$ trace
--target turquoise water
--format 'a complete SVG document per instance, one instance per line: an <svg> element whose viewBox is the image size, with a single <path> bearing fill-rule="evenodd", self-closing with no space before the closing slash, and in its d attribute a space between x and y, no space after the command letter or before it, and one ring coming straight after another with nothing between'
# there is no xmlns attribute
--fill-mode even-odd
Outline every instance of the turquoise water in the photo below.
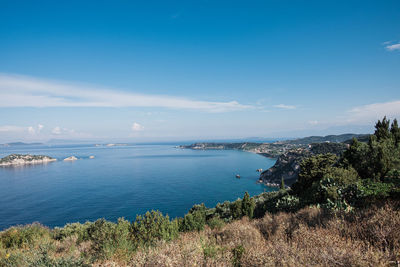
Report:
<svg viewBox="0 0 400 267"><path fill-rule="evenodd" d="M12 153L24 153L49 155L58 159L58 161L43 165L35 165L19 167L0 167L0 229L15 225L39 222L50 227L61 226L69 222L82 222L105 218L115 222L120 216L133 221L137 214L142 214L151 209L157 209L172 217L183 216L195 203L204 203L209 207L215 206L218 202L231 201L243 196L246 190L252 195L273 190L257 183L258 175L256 169L261 168L265 169L273 165L275 160L251 153L236 151L202 151L176 148L172 145L133 145L117 147L97 147L93 145L79 146L0 148L0 158ZM73 162L65 162L61 160L72 155L80 159ZM236 179L234 174L240 174L242 179ZM89 159L89 155L94 155L96 159Z"/></svg>

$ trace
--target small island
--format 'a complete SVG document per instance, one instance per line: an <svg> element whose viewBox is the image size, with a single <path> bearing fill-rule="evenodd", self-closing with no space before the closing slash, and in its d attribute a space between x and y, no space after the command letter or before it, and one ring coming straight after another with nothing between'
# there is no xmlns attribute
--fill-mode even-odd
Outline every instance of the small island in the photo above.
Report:
<svg viewBox="0 0 400 267"><path fill-rule="evenodd" d="M64 161L74 161L78 159L74 156L71 156L66 158L65 157Z"/></svg>
<svg viewBox="0 0 400 267"><path fill-rule="evenodd" d="M39 164L44 164L50 162L56 161L57 159L48 156L42 155L16 154L12 154L7 156L0 159L0 166L14 166L18 165Z"/></svg>

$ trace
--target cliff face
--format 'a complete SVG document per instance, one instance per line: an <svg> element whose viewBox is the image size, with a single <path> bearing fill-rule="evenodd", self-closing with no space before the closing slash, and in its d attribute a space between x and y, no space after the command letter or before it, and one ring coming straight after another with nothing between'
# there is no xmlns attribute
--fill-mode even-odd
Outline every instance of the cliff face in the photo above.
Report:
<svg viewBox="0 0 400 267"><path fill-rule="evenodd" d="M311 155L310 151L304 150L298 151L290 151L283 154L279 157L274 166L265 171L260 174L260 178L263 182L268 183L275 183L280 184L282 177L284 180L286 185L291 185L297 180L300 169L300 164L304 158Z"/></svg>
<svg viewBox="0 0 400 267"><path fill-rule="evenodd" d="M273 183L280 184L282 177L284 180L286 185L290 185L294 183L297 179L300 171L300 165L304 158L319 154L323 154L330 153L334 154L339 155L347 148L346 144L340 143L318 143L316 144L310 144L307 149L300 148L288 151L281 155L276 162L273 167L265 171L260 174L260 179L265 183Z"/></svg>

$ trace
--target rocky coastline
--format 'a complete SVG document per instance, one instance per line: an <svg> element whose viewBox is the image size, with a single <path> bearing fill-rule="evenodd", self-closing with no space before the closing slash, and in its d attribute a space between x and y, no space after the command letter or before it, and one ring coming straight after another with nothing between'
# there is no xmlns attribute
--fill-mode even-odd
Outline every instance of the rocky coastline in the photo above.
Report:
<svg viewBox="0 0 400 267"><path fill-rule="evenodd" d="M12 154L7 156L0 159L0 166L15 166L24 165L41 164L45 164L47 163L56 161L57 159L48 156L42 155L16 154Z"/></svg>
<svg viewBox="0 0 400 267"><path fill-rule="evenodd" d="M248 142L240 143L195 143L190 145L180 146L178 148L200 150L239 150L259 154L268 157L277 159L276 163L270 168L261 172L258 170L256 171L260 173L259 182L271 187L279 187L283 177L285 185L291 185L297 180L300 169L300 164L304 158L319 154L331 153L334 154L339 155L345 150L348 145L347 142L334 142L326 141L319 143L307 143L308 140L315 140L315 137L303 138L296 142L292 140L288 141L283 141L272 143L252 143ZM355 136L348 134L350 135L341 135L344 137L348 137ZM327 136L331 139L335 138L335 136ZM334 140L338 140L337 136Z"/></svg>

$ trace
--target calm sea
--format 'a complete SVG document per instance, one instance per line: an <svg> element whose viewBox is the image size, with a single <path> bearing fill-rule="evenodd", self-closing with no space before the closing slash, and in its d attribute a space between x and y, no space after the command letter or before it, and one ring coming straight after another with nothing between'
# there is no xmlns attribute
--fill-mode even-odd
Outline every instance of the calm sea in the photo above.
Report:
<svg viewBox="0 0 400 267"><path fill-rule="evenodd" d="M142 214L149 210L158 210L173 217L182 216L196 203L204 203L209 207L215 206L218 202L231 201L243 196L246 190L252 195L273 190L257 183L258 175L256 169L261 168L265 169L272 166L275 160L251 153L236 151L220 151L214 150L202 151L176 148L172 145L134 145L114 147L87 145L65 146L16 147L0 148L0 158L12 153L41 154L56 157L58 161L43 165L35 165L19 167L0 167L0 230L15 225L39 222L50 227L61 226L70 222L78 222L93 221L101 217L115 222L120 216L133 221L137 214ZM80 159L71 163L62 160L72 155ZM240 174L242 179L236 179L235 174ZM88 159L92 154L95 159Z"/></svg>

